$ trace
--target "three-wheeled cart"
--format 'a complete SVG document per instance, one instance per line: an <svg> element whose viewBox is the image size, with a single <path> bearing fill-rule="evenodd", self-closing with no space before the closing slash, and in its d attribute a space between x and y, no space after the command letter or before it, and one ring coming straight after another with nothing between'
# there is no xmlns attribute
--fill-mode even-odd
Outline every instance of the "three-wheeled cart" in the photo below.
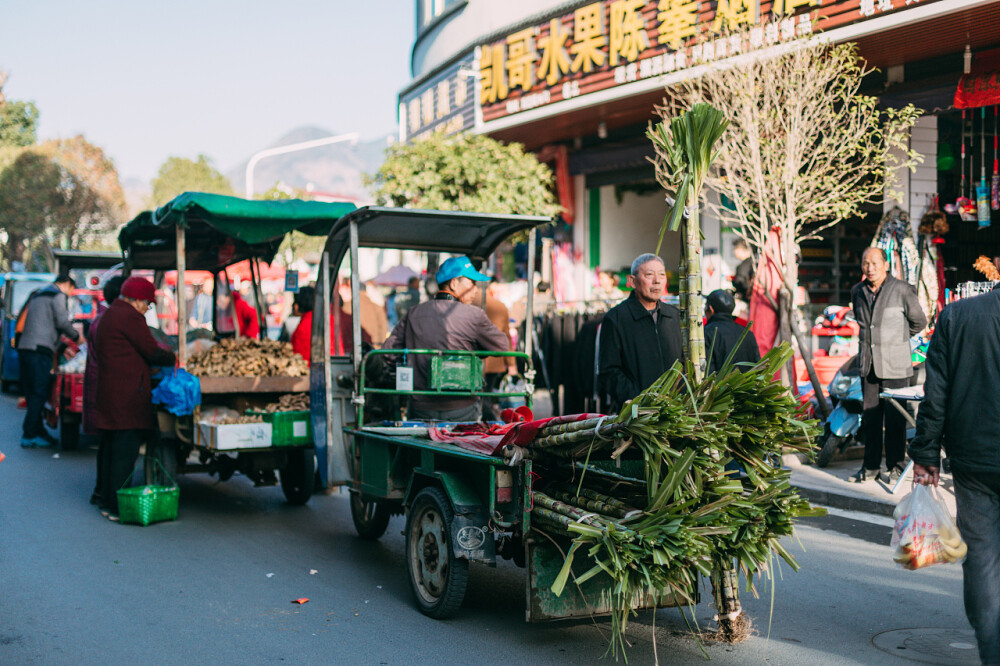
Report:
<svg viewBox="0 0 1000 666"><path fill-rule="evenodd" d="M350 256L352 300L359 302L358 253L361 247L401 249L469 255L473 262L484 262L503 241L515 235L527 236L529 276L534 263L535 229L551 219L538 217L367 207L347 215L333 226L324 249L314 311L313 346L310 378L313 430L320 471L325 484L349 486L352 518L361 538L377 539L384 533L392 514L406 514L406 562L416 602L421 612L439 619L457 612L466 591L468 568L472 561L495 567L498 555L526 567L527 621L541 621L609 613L609 579L602 574L579 585L568 585L559 597L549 590L564 562L568 542L532 530L533 463L530 459L511 466L500 456L488 455L427 438L425 424L393 422L394 400L421 393L453 396L498 395L482 393L478 382L437 382L433 374L476 357L499 355L494 352L459 352L444 350L362 350L358 308L353 309L353 348L351 356L332 356L329 352L339 317L330 317L340 306L334 280L346 255ZM452 386L422 392L371 379L378 359L387 355L410 359L422 355L431 356L431 386ZM631 601L634 608L676 606L675 597L656 590ZM523 352L509 352L527 363L527 388L522 395L529 405L533 395L532 340L526 338ZM532 289L527 289L527 316L532 317ZM624 468L608 472L627 480ZM586 567L583 557L578 559L577 575ZM642 470L630 470L641 479Z"/></svg>
<svg viewBox="0 0 1000 666"><path fill-rule="evenodd" d="M143 212L124 227L118 236L125 259L125 273L141 269L154 271L159 283L164 272L177 270L177 312L178 366L186 366L188 335L187 306L183 294L186 270L208 271L215 277L213 300L230 288L227 267L245 260L250 261L254 301L262 339L266 331L264 303L259 284L260 262L270 263L287 233L296 231L319 236L326 235L335 221L356 207L352 204L294 200L254 201L213 194L187 192L154 211ZM248 427L206 425L200 422L200 410L189 416L175 416L163 410L159 414L161 441L157 455L169 473L209 472L225 481L238 471L260 485L272 485L278 474L286 499L293 504L305 504L315 489L314 447L310 438L300 436L277 442L271 423ZM309 391L309 377L262 376L200 377L202 404L225 407L241 413L259 409L283 395ZM232 313L213 307L214 338L240 336ZM308 424L307 416L303 416L302 427Z"/></svg>

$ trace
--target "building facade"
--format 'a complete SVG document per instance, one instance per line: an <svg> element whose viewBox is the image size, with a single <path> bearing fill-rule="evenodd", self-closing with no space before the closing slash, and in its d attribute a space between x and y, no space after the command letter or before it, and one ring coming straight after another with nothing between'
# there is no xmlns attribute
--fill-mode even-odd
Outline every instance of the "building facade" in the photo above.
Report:
<svg viewBox="0 0 1000 666"><path fill-rule="evenodd" d="M523 144L552 166L565 223L557 243L568 244L587 268L617 270L654 245L668 208L649 159L654 154L645 133L668 84L695 77L716 63L820 34L835 42L857 42L862 58L880 71L870 77L870 91L887 107L912 103L925 111L911 138L911 146L925 158L915 172L903 174L903 200L885 206L900 205L915 224L936 202L942 206L974 192L973 181L991 169L997 107L1000 102L1000 59L992 51L1000 46L1000 0L605 0L577 2L510 0L417 0L417 32L411 55L412 82L399 96L400 140L407 141L430 131L472 131ZM881 214L875 209L866 218L839 225L824 241L803 249L800 280L816 303L846 302L850 285L859 278L857 246L867 245ZM705 241L706 289L724 286L735 236L709 215L703 222ZM948 215L955 220L946 240L946 257L960 267L951 278L964 278L969 233L1000 255L1000 234L987 225L969 229L959 216ZM680 236L668 233L661 252L669 270L679 265ZM955 107L960 79L976 100L965 113ZM1000 211L991 215L1000 225Z"/></svg>

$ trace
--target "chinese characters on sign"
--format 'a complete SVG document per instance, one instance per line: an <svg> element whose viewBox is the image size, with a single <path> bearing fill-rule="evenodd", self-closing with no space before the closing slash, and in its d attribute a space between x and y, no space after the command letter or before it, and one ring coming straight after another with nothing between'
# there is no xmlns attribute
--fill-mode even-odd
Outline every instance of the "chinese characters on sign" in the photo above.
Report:
<svg viewBox="0 0 1000 666"><path fill-rule="evenodd" d="M769 16L761 17L760 0L716 0L714 10L702 20L699 13L700 0L601 0L578 7L572 13L517 32L497 42L480 46L477 50L479 102L491 117L519 112L603 88L657 76L809 35L813 32L812 6L819 0L774 0ZM860 0L880 4L902 3L908 0Z"/></svg>
<svg viewBox="0 0 1000 666"><path fill-rule="evenodd" d="M472 92L475 76L471 59L465 59L417 87L401 95L399 108L400 118L400 137L404 142L430 130L439 130L452 134L471 128L474 123L474 100ZM499 81L505 85L511 73L506 71ZM503 94L508 94L505 87Z"/></svg>

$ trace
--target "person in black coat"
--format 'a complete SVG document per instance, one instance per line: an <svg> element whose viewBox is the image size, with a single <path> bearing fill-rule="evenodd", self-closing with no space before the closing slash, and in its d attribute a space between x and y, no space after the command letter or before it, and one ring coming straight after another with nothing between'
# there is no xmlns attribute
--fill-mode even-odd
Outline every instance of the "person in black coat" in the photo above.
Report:
<svg viewBox="0 0 1000 666"><path fill-rule="evenodd" d="M927 352L925 394L916 422L916 435L910 446L914 481L922 484L938 485L941 448L945 449L953 471L958 527L969 549L963 567L965 612L976 633L980 658L984 664L1000 664L1000 490L1000 410L996 407L1000 392L1000 288L989 293L950 304L941 311Z"/></svg>
<svg viewBox="0 0 1000 666"><path fill-rule="evenodd" d="M718 372L732 351L738 347L733 359L734 364L756 364L760 359L760 353L754 334L736 322L732 314L736 304L731 292L719 289L710 293L706 300L705 312L707 320L704 330L706 349L712 354L708 360L708 373ZM750 369L750 365L735 366L741 373Z"/></svg>
<svg viewBox="0 0 1000 666"><path fill-rule="evenodd" d="M605 412L617 412L624 403L641 393L682 357L682 340L680 324L680 313L676 308L661 301L666 289L666 271L662 260L654 254L643 254L633 262L628 284L633 290L628 298L607 312L601 325L598 376L606 402Z"/></svg>

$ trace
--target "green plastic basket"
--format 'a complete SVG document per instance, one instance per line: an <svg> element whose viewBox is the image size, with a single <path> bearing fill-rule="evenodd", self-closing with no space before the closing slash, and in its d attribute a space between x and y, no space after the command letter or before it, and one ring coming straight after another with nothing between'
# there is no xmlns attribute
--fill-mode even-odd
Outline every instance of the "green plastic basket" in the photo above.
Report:
<svg viewBox="0 0 1000 666"><path fill-rule="evenodd" d="M313 440L311 418L311 413L307 410L302 410L279 412L264 412L248 410L246 414L261 416L263 421L272 425L272 435L271 439L273 447L290 446L313 446Z"/></svg>
<svg viewBox="0 0 1000 666"><path fill-rule="evenodd" d="M130 488L124 488L117 491L120 522L127 524L135 524L145 526L158 522L176 520L178 515L179 497L179 488L175 486L165 486L148 485Z"/></svg>
<svg viewBox="0 0 1000 666"><path fill-rule="evenodd" d="M475 392L481 390L484 380L482 359L474 356L455 355L433 356L431 360L430 384L431 389Z"/></svg>
<svg viewBox="0 0 1000 666"><path fill-rule="evenodd" d="M158 522L177 520L178 515L179 491L176 482L163 466L159 459L152 457L152 459L171 483L171 486L155 485L147 485L128 488L124 487L131 479L126 480L122 487L117 492L120 522L124 524L135 524L143 526Z"/></svg>

